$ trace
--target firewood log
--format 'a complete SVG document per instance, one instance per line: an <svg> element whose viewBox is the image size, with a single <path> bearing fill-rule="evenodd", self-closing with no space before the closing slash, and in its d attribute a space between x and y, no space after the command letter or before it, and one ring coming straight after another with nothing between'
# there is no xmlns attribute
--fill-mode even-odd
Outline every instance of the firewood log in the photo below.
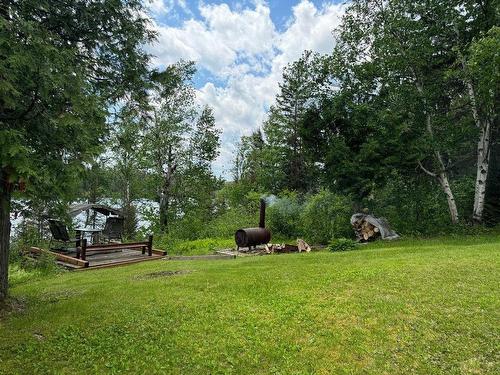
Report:
<svg viewBox="0 0 500 375"><path fill-rule="evenodd" d="M297 242L298 249L299 253L303 251L310 252L311 250L310 246L302 239L298 239Z"/></svg>

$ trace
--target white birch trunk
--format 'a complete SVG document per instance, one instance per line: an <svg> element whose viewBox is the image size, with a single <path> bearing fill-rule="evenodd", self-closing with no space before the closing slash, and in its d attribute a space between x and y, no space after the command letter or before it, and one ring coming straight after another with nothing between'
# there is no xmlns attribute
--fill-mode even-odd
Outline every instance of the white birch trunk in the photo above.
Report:
<svg viewBox="0 0 500 375"><path fill-rule="evenodd" d="M482 121L477 103L475 92L472 80L467 71L467 67L465 57L460 52L459 56L464 74L464 79L470 101L472 115L476 126L480 132L477 147L477 155L476 176L473 215L473 221L480 223L483 219L484 208L486 192L486 186L489 170L490 148L491 126L491 122L488 118Z"/></svg>
<svg viewBox="0 0 500 375"><path fill-rule="evenodd" d="M486 192L486 186L489 170L490 148L490 143L491 127L489 122L487 122L486 126L481 129L477 149L477 166L475 188L473 215L473 220L476 222L482 222Z"/></svg>
<svg viewBox="0 0 500 375"><path fill-rule="evenodd" d="M451 220L453 224L457 224L459 220L458 211L452 190L451 190L448 178L446 173L440 173L437 178L446 196L450 214Z"/></svg>
<svg viewBox="0 0 500 375"><path fill-rule="evenodd" d="M436 173L428 171L420 164L420 166L426 173L435 178L436 178L440 185L446 196L451 220L453 224L457 224L459 221L459 217L455 199L451 188L449 182L448 174L441 154L439 150L435 150L434 155L438 165L439 171ZM434 138L434 133L432 124L431 116L426 107L425 111L426 115L426 129L433 140ZM424 90L422 84L420 84L415 73L415 80L417 90L422 97L427 108Z"/></svg>

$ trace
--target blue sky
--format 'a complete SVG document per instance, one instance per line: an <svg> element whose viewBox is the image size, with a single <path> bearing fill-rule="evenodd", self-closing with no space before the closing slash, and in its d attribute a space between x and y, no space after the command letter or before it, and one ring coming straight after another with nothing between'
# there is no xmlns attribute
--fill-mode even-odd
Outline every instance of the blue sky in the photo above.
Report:
<svg viewBox="0 0 500 375"><path fill-rule="evenodd" d="M292 1L236 0L231 1L167 0L145 0L159 36L156 43L147 48L154 55L153 64L163 66L173 63L181 58L196 61L198 70L194 80L197 91L197 100L200 105L209 104L214 110L217 126L222 129L221 154L213 166L216 174L228 177L235 146L240 137L259 127L265 119L267 111L277 93L283 67L299 58L305 48L322 53L330 53L334 46L332 31L339 25L345 6L337 1L302 0Z"/></svg>

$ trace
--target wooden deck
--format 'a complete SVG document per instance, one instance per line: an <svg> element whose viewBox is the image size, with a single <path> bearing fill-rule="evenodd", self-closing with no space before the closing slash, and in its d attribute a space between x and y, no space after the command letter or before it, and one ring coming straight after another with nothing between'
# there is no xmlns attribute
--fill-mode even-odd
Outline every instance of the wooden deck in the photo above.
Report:
<svg viewBox="0 0 500 375"><path fill-rule="evenodd" d="M161 259L166 255L166 251L155 249L153 249L151 257L146 253L144 254L140 251L133 249L114 249L113 251L105 252L93 252L89 250L86 256L86 260L78 259L74 257L35 247L31 247L29 251L33 254L48 254L56 258L57 263L69 269L76 270L85 270L110 267L119 266L146 261Z"/></svg>
<svg viewBox="0 0 500 375"><path fill-rule="evenodd" d="M163 255L154 254L151 256L146 255L148 254L143 254L139 251L127 249L124 249L116 252L104 253L88 254L86 259L89 263L88 268L94 268L98 267L100 268L120 265L133 263L151 260L159 259L163 258Z"/></svg>

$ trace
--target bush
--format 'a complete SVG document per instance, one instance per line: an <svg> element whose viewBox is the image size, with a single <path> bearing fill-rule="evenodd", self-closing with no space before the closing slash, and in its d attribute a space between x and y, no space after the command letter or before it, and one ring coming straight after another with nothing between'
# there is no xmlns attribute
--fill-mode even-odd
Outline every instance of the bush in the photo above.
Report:
<svg viewBox="0 0 500 375"><path fill-rule="evenodd" d="M169 255L200 255L213 254L216 250L234 247L234 238L205 238L193 240L183 240L165 235L159 235L154 238L154 247L162 250L166 250Z"/></svg>
<svg viewBox="0 0 500 375"><path fill-rule="evenodd" d="M40 237L40 235L36 226L28 223L25 219L15 233L13 239L11 243L9 254L9 262L12 263L20 262L23 258L23 254L32 246L43 247L44 244Z"/></svg>
<svg viewBox="0 0 500 375"><path fill-rule="evenodd" d="M368 208L376 216L385 217L393 229L399 234L415 236L428 235L448 235L452 233L468 233L472 227L464 222L460 225L451 224L446 198L437 183L426 176L410 177L394 173L389 177L386 185L374 191L370 198L362 202L363 206ZM474 195L474 180L468 177L452 180L452 185L461 218L470 218Z"/></svg>
<svg viewBox="0 0 500 375"><path fill-rule="evenodd" d="M33 258L26 256L22 259L20 264L23 269L27 271L35 271L42 275L48 275L57 273L63 270L58 266L56 262L56 258L50 254L42 253L37 258Z"/></svg>
<svg viewBox="0 0 500 375"><path fill-rule="evenodd" d="M309 198L302 212L301 219L303 227L303 233L306 240L311 243L327 244L331 238L352 236L353 232L350 223L350 218L352 214L352 203L349 197L335 194L327 190L323 190Z"/></svg>
<svg viewBox="0 0 500 375"><path fill-rule="evenodd" d="M301 224L300 217L302 209L302 205L298 201L296 194L287 194L286 196L279 198L271 205L266 209L266 226L270 229L274 236L281 236L285 238L295 238L301 236Z"/></svg>
<svg viewBox="0 0 500 375"><path fill-rule="evenodd" d="M237 229L249 227L254 227L258 226L259 215L257 210L248 211L241 207L235 207L227 210L223 213L208 222L203 222L202 229L200 232L200 238L207 238L211 237L220 238L233 238L234 242L234 235Z"/></svg>
<svg viewBox="0 0 500 375"><path fill-rule="evenodd" d="M354 240L345 238L340 238L330 242L328 246L328 249L333 252L344 251L352 250L356 248L357 244Z"/></svg>

